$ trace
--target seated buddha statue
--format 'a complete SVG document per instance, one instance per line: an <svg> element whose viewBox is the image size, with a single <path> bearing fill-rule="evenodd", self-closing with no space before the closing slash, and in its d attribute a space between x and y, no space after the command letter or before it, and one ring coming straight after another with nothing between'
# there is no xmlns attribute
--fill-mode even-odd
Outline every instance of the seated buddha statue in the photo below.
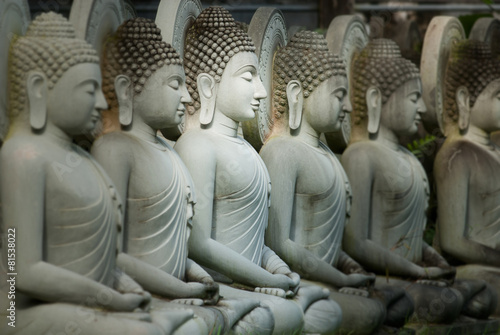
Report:
<svg viewBox="0 0 500 335"><path fill-rule="evenodd" d="M123 253L118 258L118 264L143 287L155 295L169 299L179 299L195 312L194 324L181 326L180 333L208 333L213 330L227 333L230 329L239 334L247 332L263 334L272 332L273 320L269 310L259 307L258 300L228 301L223 300L217 305L219 294L218 287L210 275L188 257L187 243L195 199L194 188L188 171L172 147L162 138L157 136L158 129L178 126L185 111L185 103L192 101L185 85L185 76L180 56L171 46L163 41L160 30L152 20L140 18L125 21L105 44L102 63L104 92L109 105L113 110L106 115L118 115L123 130L104 135L95 142L91 152L108 173L116 186L118 194L124 199L123 208L125 215ZM164 300L154 299L152 303L153 308L161 309L165 307ZM197 305L216 306L209 308Z"/></svg>
<svg viewBox="0 0 500 335"><path fill-rule="evenodd" d="M73 137L93 129L100 116L100 111L108 107L101 89L101 75L97 53L86 41L75 38L75 31L69 22L60 15L51 12L39 15L30 25L25 36L16 38L11 46L9 69L9 110L11 125L0 154L1 176L2 232L15 232L15 269L8 268L5 253L10 253L8 243L2 243L2 283L6 282L7 273L16 272L15 281L15 328L2 321L1 334L54 334L67 333L92 334L171 334L174 329L192 317L193 311L147 312L152 296L117 266L117 256L121 251L122 217L120 199L110 179L100 165L87 153L71 142ZM2 318L5 322L6 304L10 304L2 284Z"/></svg>
<svg viewBox="0 0 500 335"><path fill-rule="evenodd" d="M500 247L499 202L500 177L496 177L500 162L500 148L491 141L490 133L500 130L500 62L492 56L489 46L481 42L469 40L459 43L451 50L445 77L445 109L443 113L444 122L453 130L446 139L435 160L434 171L437 184L438 210L438 221L437 236L441 250L451 263L457 266L457 278L482 279L486 281L500 294ZM496 305L495 316L500 316L500 306Z"/></svg>
<svg viewBox="0 0 500 335"><path fill-rule="evenodd" d="M426 210L428 206L429 187L427 177L420 163L414 155L398 143L398 136L414 134L426 108L422 98L422 87L418 69L414 64L402 57L396 44L390 40L380 39L370 42L355 61L352 84L354 101L353 112L354 122L351 142L342 156L342 162L351 184L353 196L350 221L346 226L343 242L346 251L364 267L382 276L377 281L405 287L414 300L416 318L435 323L452 323L462 312L477 317L485 317L490 313L483 300L490 299L484 282L466 281L457 281L452 285L455 269L433 248L424 242L423 233L426 223Z"/></svg>
<svg viewBox="0 0 500 335"><path fill-rule="evenodd" d="M274 133L264 145L260 153L268 169L272 184L269 224L266 234L266 243L303 278L320 283L331 290L330 296L342 307L343 317L341 327L342 331L358 334L370 334L382 324L386 316L386 307L390 308L388 323L394 326L402 326L413 311L412 302L403 289L394 287L386 302L368 296L368 292L353 291L364 295L338 293L340 288L342 292L350 292L343 287L368 287L375 279L375 275L369 274L356 262L342 250L342 239L344 227L348 220L351 192L348 179L338 159L319 138L321 133L339 130L343 119L352 110L349 99L345 61L329 52L325 38L315 32L303 31L294 35L286 47L280 49L275 57L274 70Z"/></svg>
<svg viewBox="0 0 500 335"><path fill-rule="evenodd" d="M268 222L270 183L268 172L259 155L247 141L237 135L239 122L253 119L259 107L259 102L267 93L258 75L258 62L254 46L248 35L236 27L234 20L226 10L220 7L209 7L200 14L188 32L184 60L188 89L194 102L187 106L187 117L199 117L201 126L186 131L179 139L174 147L190 172L194 183L197 200L196 210L193 219L193 227L189 242L189 255L199 264L225 277L234 286L220 285L221 295L225 297L247 297L256 298L271 309L274 317L276 334L291 333L302 328L308 333L328 333L337 328L341 318L341 310L335 302L328 299L328 292L317 286L299 288L300 277L264 243L264 235Z"/></svg>

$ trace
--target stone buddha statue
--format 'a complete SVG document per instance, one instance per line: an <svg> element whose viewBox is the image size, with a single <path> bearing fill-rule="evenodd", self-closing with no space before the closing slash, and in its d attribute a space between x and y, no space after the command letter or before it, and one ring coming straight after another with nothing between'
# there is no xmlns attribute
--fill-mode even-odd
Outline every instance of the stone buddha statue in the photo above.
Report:
<svg viewBox="0 0 500 335"><path fill-rule="evenodd" d="M451 287L446 283L453 280L455 271L437 251L423 241L423 232L426 222L429 188L426 174L416 157L398 143L398 136L416 133L421 114L427 111L421 96L422 90L418 69L414 64L402 57L396 44L390 40L379 39L370 42L354 63L353 84L353 109L354 123L351 143L342 156L342 163L351 183L353 198L350 221L346 227L343 241L346 252L368 269L386 277L377 279L377 283L386 282L405 287L414 300L416 316L421 320L437 323L451 322L464 312L476 317L488 316L489 307L479 306L488 298L484 282L457 282ZM417 280L417 283L399 282L396 278Z"/></svg>
<svg viewBox="0 0 500 335"><path fill-rule="evenodd" d="M116 186L119 195L124 201L123 208L125 215L123 252L131 256L120 254L118 264L141 285L153 294L170 299L179 299L195 312L197 324L183 326L178 332L191 334L200 333L207 334L214 329L226 334L231 328L235 333L256 332L260 334L271 333L273 326L272 316L268 310L259 306L258 300L223 301L215 308L205 308L197 305L214 305L218 302L219 292L218 286L209 274L188 257L187 244L195 200L194 187L189 173L178 155L166 141L157 135L158 129L177 126L185 112L185 103L192 101L185 85L185 76L180 56L171 46L163 41L160 30L152 20L136 17L123 23L105 45L102 65L103 71L103 85L108 104L113 110L106 115L118 115L123 130L104 135L95 142L91 152L109 174ZM165 307L164 300L154 299L152 304L153 308L161 309Z"/></svg>
<svg viewBox="0 0 500 335"><path fill-rule="evenodd" d="M99 118L99 112L107 107L101 88L101 74L96 51L83 40L76 39L74 29L66 19L56 13L46 13L38 16L29 27L25 36L15 39L11 45L9 70L9 110L11 125L0 155L1 200L3 216L2 232L15 231L16 269L8 268L3 256L2 284L8 272L16 272L15 287L16 328L7 327L1 330L2 334L30 334L74 332L81 334L119 333L124 334L168 334L192 316L192 311L147 312L151 296L117 266L116 257L121 252L122 218L120 199L111 181L98 163L88 154L72 143L73 137L93 128ZM2 315L6 310L5 303L9 303L4 289L2 295ZM9 252L8 243L2 243L2 254Z"/></svg>
<svg viewBox="0 0 500 335"><path fill-rule="evenodd" d="M445 94L443 120L450 131L435 160L434 171L437 184L438 210L438 222L437 237L443 253L453 265L457 265L457 278L482 279L491 284L498 295L500 291L500 226L498 222L498 211L500 180L497 173L500 166L500 148L491 141L490 134L500 129L500 62L492 56L489 46L479 41L467 40L454 46L449 57L445 80ZM500 317L500 308L497 304L495 315Z"/></svg>
<svg viewBox="0 0 500 335"><path fill-rule="evenodd" d="M237 135L239 122L253 119L259 107L259 101L267 95L258 74L258 64L254 46L247 34L236 28L234 20L226 10L220 7L209 7L200 14L188 33L184 62L187 77L186 82L193 101L187 108L188 114L199 115L200 127L188 129L179 139L175 147L190 172L193 179L198 200L193 220L193 227L189 243L189 255L200 264L226 277L233 286L220 285L221 295L225 297L250 297L258 299L272 310L275 320L275 334L291 333L303 327L305 332L324 333L330 332L337 328L341 318L341 311L336 303L328 299L328 292L318 287L299 288L300 279L264 242L264 235L268 220L270 184L268 172L261 158L249 143Z"/></svg>
<svg viewBox="0 0 500 335"><path fill-rule="evenodd" d="M358 334L370 334L384 322L387 306L393 309L389 312L388 324L401 327L413 310L412 302L401 288L393 288L387 297L391 297L385 304L372 297L368 298L368 291L352 290L351 294L339 293L339 288L348 287L356 288L369 286L375 279L375 275L367 273L361 266L342 250L342 235L350 214L351 192L348 179L338 159L319 138L321 133L339 130L346 113L351 113L345 62L337 56L329 52L325 38L315 32L303 31L294 35L289 43L276 54L274 66L274 133L264 145L260 153L268 169L272 184L269 224L266 234L266 243L296 271L304 278L323 284L331 290L331 298L340 304L343 314L341 330ZM405 304L400 299L406 299L407 308L402 308ZM350 292L344 288L342 292Z"/></svg>

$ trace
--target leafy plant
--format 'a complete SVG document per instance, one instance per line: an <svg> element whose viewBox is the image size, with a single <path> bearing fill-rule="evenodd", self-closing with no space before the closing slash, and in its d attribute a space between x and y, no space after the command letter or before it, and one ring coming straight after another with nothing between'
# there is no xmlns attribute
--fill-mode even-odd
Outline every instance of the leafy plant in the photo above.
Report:
<svg viewBox="0 0 500 335"><path fill-rule="evenodd" d="M429 147L434 147L434 142L437 138L433 135L431 135L427 134L425 137L418 140L419 141L415 140L411 143L408 143L407 146L408 148L416 157L421 158L429 151Z"/></svg>

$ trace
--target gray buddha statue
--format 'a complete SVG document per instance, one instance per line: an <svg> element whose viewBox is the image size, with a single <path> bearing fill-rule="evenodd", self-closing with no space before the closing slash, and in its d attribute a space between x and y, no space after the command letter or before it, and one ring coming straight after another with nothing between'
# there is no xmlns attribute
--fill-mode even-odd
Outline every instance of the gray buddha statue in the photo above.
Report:
<svg viewBox="0 0 500 335"><path fill-rule="evenodd" d="M437 186L438 208L438 223L437 236L441 250L451 263L457 266L457 278L480 279L487 281L498 295L500 291L500 251L498 213L500 178L496 177L500 162L500 148L491 141L491 133L500 130L500 62L492 56L489 46L483 42L468 40L454 46L449 57L445 80L445 94L443 120L450 132L436 157L434 170ZM496 305L495 316L500 316L500 307Z"/></svg>
<svg viewBox="0 0 500 335"><path fill-rule="evenodd" d="M309 333L329 333L337 328L341 319L341 311L338 305L328 298L328 292L318 287L299 287L300 277L264 243L264 235L268 222L269 195L271 187L268 172L260 157L247 141L237 135L239 122L253 119L259 107L259 101L267 95L258 74L258 63L254 45L246 33L236 28L234 20L226 10L220 7L209 7L200 14L188 33L184 62L187 77L186 82L193 101L187 108L189 117L198 116L201 125L187 130L179 139L174 147L191 173L198 201L193 219L193 227L189 243L189 254L196 262L224 276L231 285L220 285L220 292L223 297L249 297L258 299L274 313L276 334L291 333L302 328Z"/></svg>
<svg viewBox="0 0 500 335"><path fill-rule="evenodd" d="M489 304L484 301L490 299L484 282L466 281L456 281L452 287L455 271L437 251L423 241L423 232L426 222L429 188L426 174L417 158L398 143L398 136L414 134L426 108L421 96L422 88L418 69L414 64L402 57L396 44L390 40L380 39L370 42L355 61L352 85L354 102L353 112L354 122L351 142L342 157L342 163L351 183L353 198L350 221L346 227L343 242L346 252L366 268L383 276L377 279L377 283L386 282L404 287L414 300L416 318L435 323L448 323L456 319L462 312L475 317L486 317L490 312ZM408 279L414 282L399 279Z"/></svg>
<svg viewBox="0 0 500 335"><path fill-rule="evenodd" d="M121 201L111 181L100 165L87 153L72 143L73 137L93 128L99 118L99 112L107 107L101 88L101 74L96 51L84 41L77 39L70 23L58 13L40 14L31 24L25 36L17 38L11 44L9 72L9 110L11 125L0 155L0 173L3 232L14 230L16 235L16 266L15 288L16 328L10 327L2 321L1 334L41 334L71 332L82 334L169 334L181 324L192 317L192 311L148 312L152 296L119 268L116 259L121 250L122 224ZM1 283L6 283L7 257L2 257ZM2 310L3 318L9 302L2 284ZM9 250L5 239L2 244L2 255Z"/></svg>
<svg viewBox="0 0 500 335"><path fill-rule="evenodd" d="M370 286L375 279L375 275L367 273L361 266L342 250L343 231L350 215L351 193L349 181L338 159L319 138L321 133L339 130L346 113L351 113L345 62L337 56L329 52L325 38L315 32L303 31L294 35L286 47L280 49L275 57L274 70L274 133L264 145L260 153L268 169L272 184L269 224L266 234L266 243L302 277L329 288L331 298L341 305L343 316L341 331L359 334L370 334L382 324L386 316L386 306L391 309L388 313L388 324L401 327L413 312L412 301L401 288L386 288L384 292L370 293L366 290L346 289ZM382 297L390 298L385 301Z"/></svg>
<svg viewBox="0 0 500 335"><path fill-rule="evenodd" d="M123 130L109 133L96 140L91 152L109 174L114 183L121 198L125 200L122 207L125 215L123 252L133 257L118 256L118 264L141 285L153 294L168 299L179 299L195 312L196 318L180 328L178 333L207 334L214 329L225 334L231 330L236 333L271 333L273 326L273 317L267 309L260 307L258 300L222 301L214 308L219 298L218 286L209 274L188 257L187 243L195 204L194 186L188 171L175 151L165 140L157 135L158 129L178 126L185 111L185 103L192 102L186 87L182 60L174 49L162 40L160 30L151 19L137 18L124 22L105 44L102 66L103 70L103 86L108 103L112 110L107 116L118 115ZM162 310L166 307L163 299L154 299L151 307Z"/></svg>

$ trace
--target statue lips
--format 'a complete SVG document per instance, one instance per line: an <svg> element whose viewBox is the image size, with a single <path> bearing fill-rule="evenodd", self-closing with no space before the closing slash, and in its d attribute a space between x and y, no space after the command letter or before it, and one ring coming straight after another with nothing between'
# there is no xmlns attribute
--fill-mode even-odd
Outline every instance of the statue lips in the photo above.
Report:
<svg viewBox="0 0 500 335"><path fill-rule="evenodd" d="M179 117L183 117L185 114L186 109L184 103L180 103L178 110L177 108L177 113Z"/></svg>
<svg viewBox="0 0 500 335"><path fill-rule="evenodd" d="M258 111L259 109L260 103L258 102L254 102L256 103L251 103L252 108L254 111Z"/></svg>
<svg viewBox="0 0 500 335"><path fill-rule="evenodd" d="M340 123L342 123L345 117L345 113L341 113L339 116L338 121Z"/></svg>
<svg viewBox="0 0 500 335"><path fill-rule="evenodd" d="M100 116L100 112L96 111L94 111L91 115L91 116L90 120L95 124L100 121L101 117Z"/></svg>

